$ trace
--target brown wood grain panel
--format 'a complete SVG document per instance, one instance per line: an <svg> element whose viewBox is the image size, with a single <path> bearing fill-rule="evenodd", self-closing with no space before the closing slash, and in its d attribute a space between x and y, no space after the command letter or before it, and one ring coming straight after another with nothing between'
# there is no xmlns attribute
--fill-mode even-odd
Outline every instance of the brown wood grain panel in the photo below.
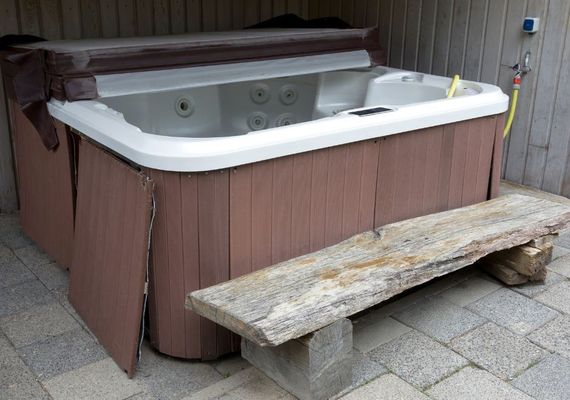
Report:
<svg viewBox="0 0 570 400"><path fill-rule="evenodd" d="M491 178L490 177L491 165L495 135L496 117L487 117L482 120L481 131L482 138L479 156L479 163L478 172L476 180L476 192L478 195L480 201L486 200L488 196L488 190Z"/></svg>
<svg viewBox="0 0 570 400"><path fill-rule="evenodd" d="M252 271L252 165L246 165L235 168L230 171L230 209L229 213L230 233L230 278L232 279L248 273Z"/></svg>
<svg viewBox="0 0 570 400"><path fill-rule="evenodd" d="M374 228L374 213L376 197L378 168L379 150L379 140L372 140L364 142L362 166L361 187L359 210L359 218L358 231L361 232Z"/></svg>
<svg viewBox="0 0 570 400"><path fill-rule="evenodd" d="M339 146L329 149L328 171L326 185L325 216L325 246L337 243L342 240L343 198L347 157L347 146Z"/></svg>
<svg viewBox="0 0 570 400"><path fill-rule="evenodd" d="M392 190L394 191L394 200L392 208L392 217L390 222L399 221L408 218L410 214L410 200L412 195L413 173L412 173L414 158L414 146L416 139L417 132L409 132L398 135L392 136L388 140L398 140L397 156L395 162L395 185Z"/></svg>
<svg viewBox="0 0 570 400"><path fill-rule="evenodd" d="M184 309L181 305L181 299L185 298L184 275L183 239L182 222L181 174L174 172L163 172L163 176L165 204L166 229L168 252L168 263L169 277L168 282L170 297L170 308L171 354L176 355L185 356L186 352L185 345L185 334Z"/></svg>
<svg viewBox="0 0 570 400"><path fill-rule="evenodd" d="M443 132L441 152L440 167L438 183L438 192L437 211L447 210L449 203L449 195L451 174L455 135L455 125L451 124L443 126Z"/></svg>
<svg viewBox="0 0 570 400"><path fill-rule="evenodd" d="M167 203L165 191L164 175L165 171L154 170L150 170L150 177L155 183L155 198L156 204L154 224L153 223L152 256L151 272L153 279L153 289L156 308L156 315L150 315L150 319L156 318L156 325L158 329L155 336L158 343L160 351L170 354L172 353L172 343L170 299L171 296L169 282L170 271L169 268L169 255L170 255L166 223L167 219Z"/></svg>
<svg viewBox="0 0 570 400"><path fill-rule="evenodd" d="M375 215L375 228L393 221L395 196L395 189L398 184L396 180L397 169L396 163L398 155L399 140L395 137L386 137L379 139L379 155L376 198Z"/></svg>
<svg viewBox="0 0 570 400"><path fill-rule="evenodd" d="M314 151L313 156L311 190L310 231L310 248L312 252L325 247L325 226L326 214L324 205L327 197L327 186L328 164L329 154L328 149Z"/></svg>
<svg viewBox="0 0 570 400"><path fill-rule="evenodd" d="M276 159L274 163L273 173L272 226L271 232L272 248L272 264L274 264L291 258L291 229L292 207L292 189L293 167L293 157L289 156Z"/></svg>
<svg viewBox="0 0 570 400"><path fill-rule="evenodd" d="M438 211L438 191L442 152L443 135L444 135L443 127L439 126L440 127L429 128L424 134L429 138L426 145L426 165L425 170L424 193L422 209L428 214Z"/></svg>
<svg viewBox="0 0 570 400"><path fill-rule="evenodd" d="M312 175L313 153L304 153L294 156L293 163L292 198L291 233L291 257L295 257L310 252L310 241L311 189Z"/></svg>
<svg viewBox="0 0 570 400"><path fill-rule="evenodd" d="M501 173L501 169L503 149L503 132L505 123L505 119L504 115L496 115L495 138L493 150L493 154L491 170L491 175L488 198L490 199L499 196L499 189Z"/></svg>
<svg viewBox="0 0 570 400"><path fill-rule="evenodd" d="M465 169L463 179L462 197L461 204L463 206L470 205L486 199L486 191L481 195L477 191L477 179L480 163L480 156L483 138L482 125L485 121L482 119L477 119L469 122L468 142L467 151L465 162Z"/></svg>
<svg viewBox="0 0 570 400"><path fill-rule="evenodd" d="M70 280L69 299L87 325L116 362L130 376L134 374L142 317L152 206L152 182L148 178L94 145L83 142L81 149L82 155L79 160L78 208L75 238L77 245L74 249Z"/></svg>
<svg viewBox="0 0 570 400"><path fill-rule="evenodd" d="M408 134L412 142L410 152L413 158L410 165L411 169L410 187L410 191L408 204L409 210L403 214L405 219L427 214L424 206L426 190L425 183L425 179L427 172L431 167L427 162L427 155L428 145L430 141L429 130L425 129Z"/></svg>
<svg viewBox="0 0 570 400"><path fill-rule="evenodd" d="M184 291L187 293L200 288L199 228L198 225L198 200L197 175L181 174L181 178L182 220L183 250L184 279ZM186 358L201 358L201 317L189 310L185 310L185 326Z"/></svg>
<svg viewBox="0 0 570 400"><path fill-rule="evenodd" d="M252 269L256 270L271 265L271 246L272 244L271 237L272 205L273 167L273 160L257 163L252 166Z"/></svg>
<svg viewBox="0 0 570 400"><path fill-rule="evenodd" d="M346 154L345 173L343 186L342 223L341 238L347 238L353 235L359 231L359 225L360 205L362 185L362 179L363 157L365 142L358 142L347 145Z"/></svg>
<svg viewBox="0 0 570 400"><path fill-rule="evenodd" d="M200 286L204 288L229 279L229 174L227 170L198 174L199 249L200 259ZM217 358L219 354L223 354L230 351L231 340L229 331L219 327L209 321L203 319L201 323L202 349L202 359L208 360Z"/></svg>
<svg viewBox="0 0 570 400"><path fill-rule="evenodd" d="M69 151L67 127L60 123L56 123L56 130L60 144L55 151L47 152L34 128L12 99L10 101L11 119L14 126L13 136L15 152L16 174L20 204L20 221L23 231L43 250L54 259L60 266L70 269L73 249L74 217L74 191L72 163Z"/></svg>
<svg viewBox="0 0 570 400"><path fill-rule="evenodd" d="M449 193L448 208L451 209L456 208L461 206L462 202L463 184L463 180L465 173L469 142L469 122L461 122L454 125L454 137L451 164L451 169L449 185Z"/></svg>

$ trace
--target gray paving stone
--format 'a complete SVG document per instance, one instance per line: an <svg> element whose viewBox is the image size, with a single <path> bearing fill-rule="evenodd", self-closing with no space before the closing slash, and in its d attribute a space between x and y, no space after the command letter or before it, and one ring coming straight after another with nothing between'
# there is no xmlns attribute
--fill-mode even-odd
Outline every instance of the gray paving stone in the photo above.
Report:
<svg viewBox="0 0 570 400"><path fill-rule="evenodd" d="M55 336L70 330L79 329L80 325L67 312L58 302L51 303L31 308L24 312L13 315L0 319L0 327L16 348L28 345L40 340L44 340L50 337Z"/></svg>
<svg viewBox="0 0 570 400"><path fill-rule="evenodd" d="M557 312L537 302L519 294L507 288L503 288L490 294L479 300L469 305L467 308L480 315L520 335L525 335L544 324L558 315Z"/></svg>
<svg viewBox="0 0 570 400"><path fill-rule="evenodd" d="M546 278L544 282L537 281L535 282L528 282L524 284L510 287L510 289L515 291L528 297L532 298L543 292L552 286L566 279L565 277L549 269Z"/></svg>
<svg viewBox="0 0 570 400"><path fill-rule="evenodd" d="M285 400L294 400L294 397L280 387L260 371L253 367L251 367L235 374L186 397L185 400Z"/></svg>
<svg viewBox="0 0 570 400"><path fill-rule="evenodd" d="M446 290L440 294L441 297L457 305L462 307L482 298L491 293L503 287L497 283L484 279L478 276L474 276L464 281L460 282L456 285Z"/></svg>
<svg viewBox="0 0 570 400"><path fill-rule="evenodd" d="M142 354L134 379L144 391L152 395L158 399L180 399L217 382L223 379L223 376L215 370L213 366L207 363L194 362L172 358L158 353L145 341L143 345Z"/></svg>
<svg viewBox="0 0 570 400"><path fill-rule="evenodd" d="M555 285L554 285L544 292L534 298L537 300L546 305L562 312L566 314L570 314L570 281L567 280Z"/></svg>
<svg viewBox="0 0 570 400"><path fill-rule="evenodd" d="M538 400L568 400L570 397L570 360L558 355L551 355L541 362L523 373L511 383L516 387Z"/></svg>
<svg viewBox="0 0 570 400"><path fill-rule="evenodd" d="M57 263L54 262L46 264L29 266L29 270L50 290L68 286L69 282L69 273L57 264Z"/></svg>
<svg viewBox="0 0 570 400"><path fill-rule="evenodd" d="M18 353L40 380L44 381L56 376L102 359L107 356L102 347L94 341L90 335L83 329L76 329L35 343L18 349Z"/></svg>
<svg viewBox="0 0 570 400"><path fill-rule="evenodd" d="M51 291L52 294L56 299L66 310L85 330L89 331L88 327L83 320L75 310L71 304L68 299L68 295L69 287L67 286L61 286Z"/></svg>
<svg viewBox="0 0 570 400"><path fill-rule="evenodd" d="M0 318L20 312L24 311L36 305L45 304L56 301L56 300L49 292L42 283L37 280L31 280L20 284L0 289Z"/></svg>
<svg viewBox="0 0 570 400"><path fill-rule="evenodd" d="M555 240L555 245L561 246L570 249L570 231L566 232L564 232L560 233L558 237Z"/></svg>
<svg viewBox="0 0 570 400"><path fill-rule="evenodd" d="M35 245L29 245L24 247L13 250L16 255L26 266L31 267L37 266L49 263L54 261L46 254L42 251Z"/></svg>
<svg viewBox="0 0 570 400"><path fill-rule="evenodd" d="M9 248L14 250L33 244L33 241L27 237L21 229L19 225L11 227L0 234L0 240L3 244Z"/></svg>
<svg viewBox="0 0 570 400"><path fill-rule="evenodd" d="M382 313L375 313L375 309L366 319L358 320L353 321L353 344L356 349L363 353L368 352L379 346L392 340L410 331L412 329L390 317L383 317ZM374 318L375 314L381 318Z"/></svg>
<svg viewBox="0 0 570 400"><path fill-rule="evenodd" d="M553 248L552 260L555 260L566 255L570 254L570 249L568 249L564 247L556 245Z"/></svg>
<svg viewBox="0 0 570 400"><path fill-rule="evenodd" d="M47 399L48 395L37 381L34 375L18 356L16 352L7 339L0 335L0 400L39 399Z"/></svg>
<svg viewBox="0 0 570 400"><path fill-rule="evenodd" d="M437 400L455 400L459 399L464 400L532 400L532 398L491 374L485 371L469 366L445 379L429 389L426 393L431 397Z"/></svg>
<svg viewBox="0 0 570 400"><path fill-rule="evenodd" d="M353 360L353 379L352 383L351 388L355 388L367 383L373 380L379 376L388 372L388 370L381 364L372 360L368 355L362 354L354 351Z"/></svg>
<svg viewBox="0 0 570 400"><path fill-rule="evenodd" d="M54 400L80 399L85 400L105 399L112 400L122 400L144 391L139 382L129 378L110 358L106 358L90 364L56 377L44 382L45 387Z"/></svg>
<svg viewBox="0 0 570 400"><path fill-rule="evenodd" d="M485 319L440 297L432 297L418 303L399 313L394 314L394 318L442 342L447 343L452 339L486 322Z"/></svg>
<svg viewBox="0 0 570 400"><path fill-rule="evenodd" d="M570 278L570 254L557 258L548 265L548 269L568 278ZM570 253L570 250L567 251Z"/></svg>
<svg viewBox="0 0 570 400"><path fill-rule="evenodd" d="M0 281L0 289L3 288L19 284L27 281L36 279L35 275L30 272L24 265L20 260L14 256L10 261L0 262L0 277L3 277Z"/></svg>
<svg viewBox="0 0 570 400"><path fill-rule="evenodd" d="M378 348L370 353L371 360L381 363L398 376L417 387L425 389L464 366L469 362L454 352L426 336L416 331L412 331Z"/></svg>
<svg viewBox="0 0 570 400"><path fill-rule="evenodd" d="M406 382L393 374L386 374L342 397L343 400L371 400L384 399L388 400L392 399L397 400L428 400L428 397L423 394Z"/></svg>
<svg viewBox="0 0 570 400"><path fill-rule="evenodd" d="M570 316L566 315L563 315L548 323L544 326L535 331L528 336L528 339L542 347L554 352L558 353L570 359Z"/></svg>
<svg viewBox="0 0 570 400"><path fill-rule="evenodd" d="M211 365L224 377L228 377L234 374L251 366L245 359L238 355L230 355L230 356L215 362Z"/></svg>
<svg viewBox="0 0 570 400"><path fill-rule="evenodd" d="M466 334L451 341L450 346L454 350L482 368L487 370L502 379L512 379L519 373L542 358L547 353L535 345L528 340L492 323L488 323Z"/></svg>

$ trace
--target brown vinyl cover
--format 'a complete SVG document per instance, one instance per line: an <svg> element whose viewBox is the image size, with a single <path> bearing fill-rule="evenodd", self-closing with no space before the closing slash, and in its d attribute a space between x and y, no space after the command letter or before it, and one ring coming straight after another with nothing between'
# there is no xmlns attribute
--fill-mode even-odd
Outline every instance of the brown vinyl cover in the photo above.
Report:
<svg viewBox="0 0 570 400"><path fill-rule="evenodd" d="M24 113L36 128L46 148L53 151L59 144L46 104L52 96L59 100L90 100L98 97L95 75L120 73L132 71L155 70L283 58L361 50L368 51L371 65L385 64L385 56L379 44L378 32L376 28L357 29L259 29L223 32L206 32L166 36L60 41L46 41L16 46L3 57L1 65L6 78L13 86L16 100Z"/></svg>
<svg viewBox="0 0 570 400"><path fill-rule="evenodd" d="M151 223L153 182L143 174L101 149L85 141L81 141L80 149L75 240L69 290L69 300L83 320L114 360L130 376L134 374L140 336L148 258L148 251Z"/></svg>

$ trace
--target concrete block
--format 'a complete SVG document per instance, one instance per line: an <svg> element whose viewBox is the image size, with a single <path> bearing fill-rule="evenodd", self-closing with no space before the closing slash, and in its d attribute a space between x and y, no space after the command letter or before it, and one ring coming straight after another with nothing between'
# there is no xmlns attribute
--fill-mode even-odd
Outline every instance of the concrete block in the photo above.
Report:
<svg viewBox="0 0 570 400"><path fill-rule="evenodd" d="M300 399L327 399L351 385L352 381L352 323L347 319L341 319L334 323L299 339L291 340L281 345L273 347L262 347L246 339L242 339L241 351L242 357L261 370L282 387Z"/></svg>
<svg viewBox="0 0 570 400"><path fill-rule="evenodd" d="M386 399L409 400L428 400L428 397L423 394L406 382L395 375L391 374L386 374L342 397L342 400L369 400Z"/></svg>
<svg viewBox="0 0 570 400"><path fill-rule="evenodd" d="M543 326L529 335L528 339L542 347L562 355L570 359L570 316L566 315L563 315Z"/></svg>
<svg viewBox="0 0 570 400"><path fill-rule="evenodd" d="M551 355L522 374L512 382L514 386L538 400L568 400L570 397L570 360L558 355Z"/></svg>
<svg viewBox="0 0 570 400"><path fill-rule="evenodd" d="M412 329L390 317L383 317L382 313L376 313L374 309L369 316L361 320L359 319L353 322L353 335L354 347L361 352L366 353L381 345L390 341L410 331ZM376 319L373 315L377 315L381 318Z"/></svg>
<svg viewBox="0 0 570 400"><path fill-rule="evenodd" d="M80 325L67 312L60 304L56 302L34 307L24 312L0 319L0 327L16 348L31 344L37 341L46 339L68 331L80 328Z"/></svg>
<svg viewBox="0 0 570 400"><path fill-rule="evenodd" d="M439 341L446 343L452 339L486 322L485 319L438 296L437 297L427 298L424 302L420 302L393 316L396 319L434 338Z"/></svg>
<svg viewBox="0 0 570 400"><path fill-rule="evenodd" d="M478 400L532 400L532 398L491 374L485 371L469 366L438 383L426 392L432 398L438 400L455 400L459 399Z"/></svg>
<svg viewBox="0 0 570 400"><path fill-rule="evenodd" d="M80 399L85 400L105 399L112 400L121 400L129 398L134 395L143 392L143 389L137 381L129 379L123 371L108 357L97 362L90 364L56 377L44 382L44 386L54 400Z"/></svg>
<svg viewBox="0 0 570 400"><path fill-rule="evenodd" d="M480 299L493 292L501 288L502 286L494 282L482 278L478 276L474 276L457 284L441 293L440 296L450 302L462 307Z"/></svg>
<svg viewBox="0 0 570 400"><path fill-rule="evenodd" d="M82 329L76 329L17 349L21 357L37 376L40 380L44 381L53 377L105 358L106 354L102 347L94 341L88 333Z"/></svg>
<svg viewBox="0 0 570 400"><path fill-rule="evenodd" d="M566 314L570 314L570 281L566 280L554 285L547 290L535 297L535 301L536 300L550 307L562 312Z"/></svg>
<svg viewBox="0 0 570 400"><path fill-rule="evenodd" d="M451 341L450 347L457 352L470 360L474 363L492 373L502 379L512 379L519 373L545 356L546 352L535 345L528 340L492 323L488 323L466 334Z"/></svg>
<svg viewBox="0 0 570 400"><path fill-rule="evenodd" d="M535 301L506 288L503 288L469 305L467 308L472 311L496 323L497 325L502 326L520 335L525 335L559 315L557 312Z"/></svg>
<svg viewBox="0 0 570 400"><path fill-rule="evenodd" d="M371 359L383 364L391 371L406 381L417 387L424 389L468 364L468 361L459 355L428 337L416 331L412 331L378 348L370 353Z"/></svg>

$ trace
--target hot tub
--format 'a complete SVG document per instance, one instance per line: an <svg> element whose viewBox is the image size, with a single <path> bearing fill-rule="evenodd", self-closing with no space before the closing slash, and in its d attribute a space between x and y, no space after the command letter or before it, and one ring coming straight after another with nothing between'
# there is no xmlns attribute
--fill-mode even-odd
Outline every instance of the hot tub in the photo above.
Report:
<svg viewBox="0 0 570 400"><path fill-rule="evenodd" d="M483 201L496 195L500 175L503 117L508 98L495 86L461 80L454 98L446 98L451 79L384 67L376 29L316 30L302 29L208 33L146 38L45 42L17 49L18 57L2 65L10 104L23 228L49 255L71 270L70 302L119 365L132 375L143 313L144 293L148 294L148 320L151 342L160 351L177 357L211 359L238 349L240 338L183 308L187 293L338 242L354 234L395 221ZM17 83L27 83L31 76L37 80L36 85L21 85L19 98ZM44 93L52 95L44 115ZM32 108L20 103L33 99Z"/></svg>
<svg viewBox="0 0 570 400"><path fill-rule="evenodd" d="M354 234L395 221L483 201L495 195L499 178L503 117L509 99L495 86L461 80L454 98L446 99L450 78L380 67L321 72L264 79L254 76L238 82L219 74L217 84L203 84L190 70L184 80L188 87L144 92L136 86L163 79L161 87L176 87L180 77L166 77L158 73L141 73L127 86L136 93L113 95L113 85L100 82L103 93L108 86L109 96L97 100L70 102L50 101L49 112L58 120L80 132L87 139L147 174L155 183L156 216L152 235L150 305L151 339L160 351L177 357L211 359L236 349L237 343L227 331L184 310L184 295L190 292L338 242Z"/></svg>

